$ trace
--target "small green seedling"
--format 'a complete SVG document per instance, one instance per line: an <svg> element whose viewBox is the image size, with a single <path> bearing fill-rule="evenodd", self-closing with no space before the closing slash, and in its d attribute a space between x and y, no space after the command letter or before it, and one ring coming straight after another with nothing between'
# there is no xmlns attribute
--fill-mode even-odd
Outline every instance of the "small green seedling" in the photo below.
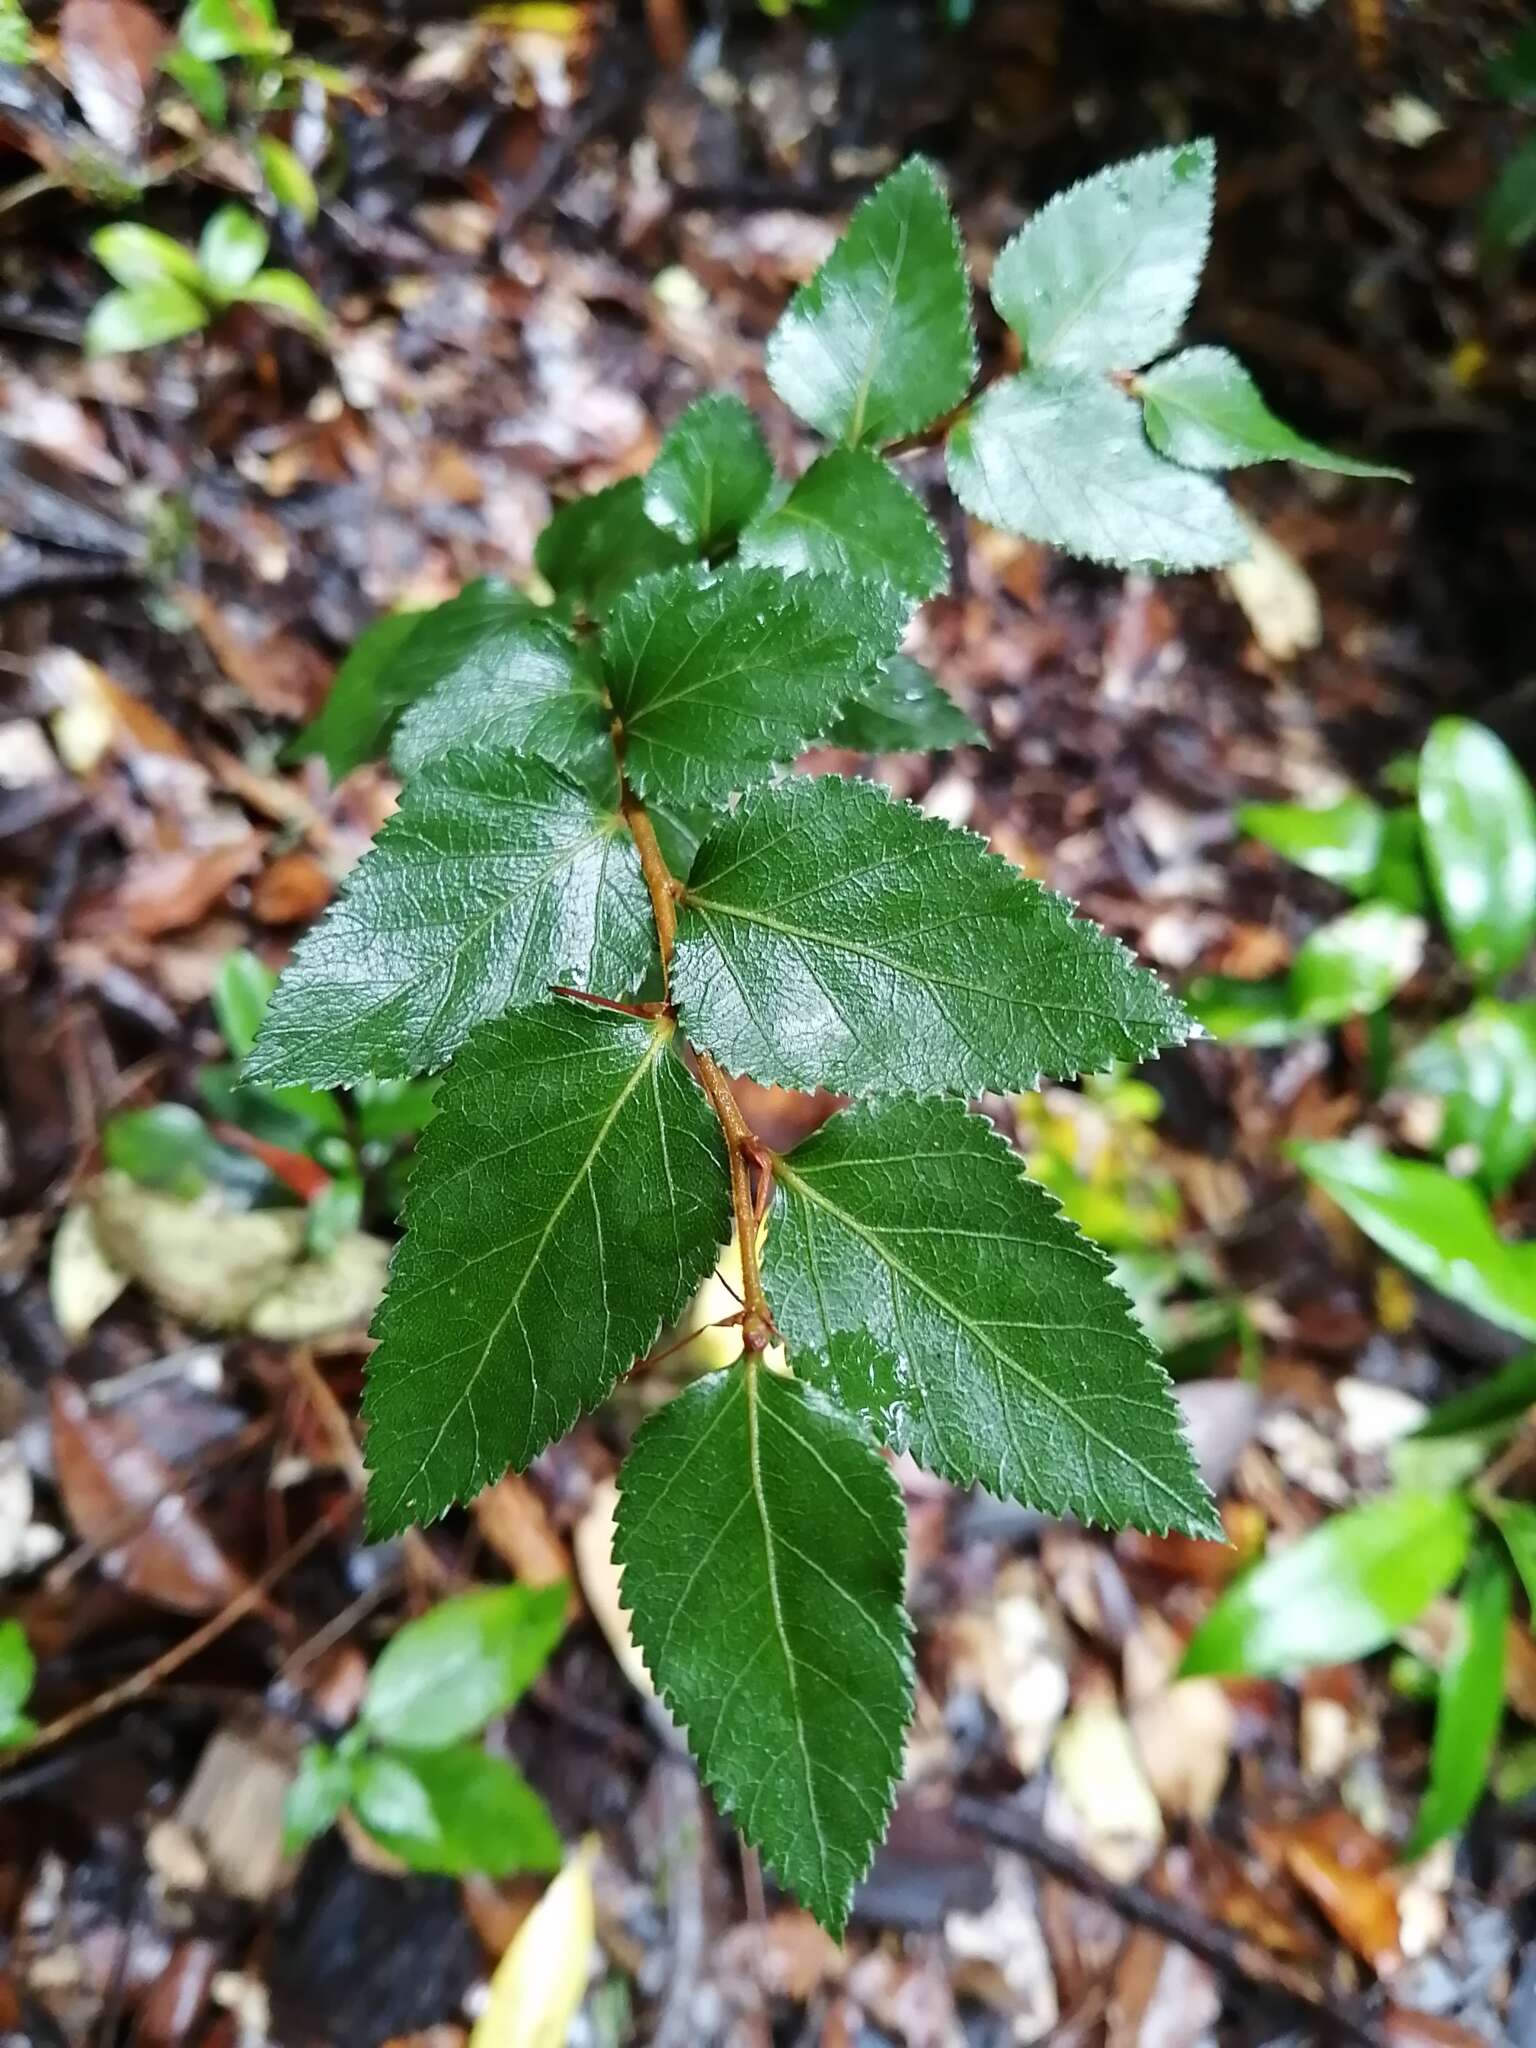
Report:
<svg viewBox="0 0 1536 2048"><path fill-rule="evenodd" d="M495 1877L556 1870L562 1859L562 1840L543 1802L513 1764L485 1750L475 1737L513 1706L542 1671L563 1631L569 1589L563 1584L537 1590L517 1585L450 1598L396 1634L372 1669L358 1722L333 1745L314 1741L305 1747L284 1808L284 1839L290 1854L304 1848L348 1809L377 1842L412 1870L458 1875L476 1872Z"/></svg>
<svg viewBox="0 0 1536 2048"><path fill-rule="evenodd" d="M196 250L140 223L117 223L98 230L89 241L93 253L118 284L95 305L85 327L84 344L88 354L101 355L146 349L206 328L233 304L253 303L317 336L325 331L326 314L310 286L292 270L263 268L270 240L265 226L245 209L233 204L220 208L206 224Z"/></svg>
<svg viewBox="0 0 1536 2048"><path fill-rule="evenodd" d="M12 1617L0 1622L0 1750L21 1746L36 1733L36 1723L23 1710L35 1684L36 1660L21 1623Z"/></svg>

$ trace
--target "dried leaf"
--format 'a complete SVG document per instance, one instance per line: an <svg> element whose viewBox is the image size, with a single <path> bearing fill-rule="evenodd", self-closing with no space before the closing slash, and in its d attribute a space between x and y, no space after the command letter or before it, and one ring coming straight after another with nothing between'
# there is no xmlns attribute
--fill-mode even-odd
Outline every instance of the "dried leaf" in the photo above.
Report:
<svg viewBox="0 0 1536 2048"><path fill-rule="evenodd" d="M144 853L131 859L112 912L114 921L121 918L140 936L151 937L196 924L219 903L234 882L258 864L263 841L260 834L251 833L209 848Z"/></svg>
<svg viewBox="0 0 1536 2048"><path fill-rule="evenodd" d="M492 1977L484 2009L471 2034L469 2048L564 2048L585 1992L595 1937L595 1905L591 1880L596 1842L589 1838L555 1878L513 1940Z"/></svg>
<svg viewBox="0 0 1536 2048"><path fill-rule="evenodd" d="M302 1253L306 1219L300 1209L232 1212L159 1195L118 1174L108 1174L98 1186L91 1205L95 1229L107 1257L177 1317L211 1328L242 1327L256 1302L280 1284Z"/></svg>
<svg viewBox="0 0 1536 2048"><path fill-rule="evenodd" d="M171 39L162 24L141 0L65 0L58 21L59 46L69 85L91 130L114 149L127 154L135 149L149 88L154 80L161 55Z"/></svg>
<svg viewBox="0 0 1536 2048"><path fill-rule="evenodd" d="M270 1291L263 1294L250 1310L245 1326L255 1335L282 1342L298 1342L338 1331L364 1332L383 1293L391 1249L387 1241L361 1231L344 1235L325 1256L302 1260Z"/></svg>
<svg viewBox="0 0 1536 2048"><path fill-rule="evenodd" d="M50 1303L61 1331L72 1342L77 1342L113 1304L129 1284L129 1276L108 1258L99 1241L89 1204L77 1203L66 1210L55 1235L49 1270Z"/></svg>

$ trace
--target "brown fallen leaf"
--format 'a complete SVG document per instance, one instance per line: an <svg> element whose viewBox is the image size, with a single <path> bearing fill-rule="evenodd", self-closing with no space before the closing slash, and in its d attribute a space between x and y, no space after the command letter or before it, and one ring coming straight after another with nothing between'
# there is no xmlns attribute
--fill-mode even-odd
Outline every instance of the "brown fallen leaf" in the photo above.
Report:
<svg viewBox="0 0 1536 2048"><path fill-rule="evenodd" d="M503 1478L477 1495L471 1508L482 1537L519 1580L535 1588L575 1580L575 1567L568 1545L554 1525L540 1489L524 1474L509 1471Z"/></svg>
<svg viewBox="0 0 1536 2048"><path fill-rule="evenodd" d="M65 0L58 21L59 49L71 90L90 128L107 144L126 155L135 150L149 90L157 74L160 56L172 38L143 0Z"/></svg>
<svg viewBox="0 0 1536 2048"><path fill-rule="evenodd" d="M278 856L263 868L252 889L252 911L260 922L272 925L309 923L330 901L335 889L331 876L312 855L298 850Z"/></svg>
<svg viewBox="0 0 1536 2048"><path fill-rule="evenodd" d="M1249 1832L1263 1856L1284 1869L1310 1897L1341 1938L1380 1975L1391 1971L1401 1960L1401 1927L1392 1852L1343 1808L1334 1808L1297 1822L1252 1824Z"/></svg>
<svg viewBox="0 0 1536 2048"><path fill-rule="evenodd" d="M1220 2016L1223 2001L1214 1971L1191 1952L1142 1928L1131 1931L1115 1971L1108 2015L1107 2048L1196 2048Z"/></svg>
<svg viewBox="0 0 1536 2048"><path fill-rule="evenodd" d="M274 716L301 719L311 718L323 701L333 668L312 644L280 629L266 628L254 615L237 608L222 608L204 593L188 586L177 586L174 595L179 606L194 622L224 674L242 689L258 708Z"/></svg>
<svg viewBox="0 0 1536 2048"><path fill-rule="evenodd" d="M171 851L148 851L132 856L111 913L141 936L150 937L195 925L216 906L236 880L250 872L259 862L264 839L253 832L212 847Z"/></svg>
<svg viewBox="0 0 1536 2048"><path fill-rule="evenodd" d="M82 1541L100 1549L101 1571L134 1594L180 1612L202 1614L217 1611L244 1590L246 1582L178 1486L174 1473L144 1442L126 1409L98 1407L75 1381L60 1376L54 1383L51 1401L54 1464L57 1482L71 1525Z"/></svg>

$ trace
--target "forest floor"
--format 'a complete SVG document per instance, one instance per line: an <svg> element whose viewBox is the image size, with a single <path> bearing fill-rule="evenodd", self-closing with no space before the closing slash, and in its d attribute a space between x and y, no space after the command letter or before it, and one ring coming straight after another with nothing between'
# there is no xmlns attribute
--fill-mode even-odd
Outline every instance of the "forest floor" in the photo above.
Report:
<svg viewBox="0 0 1536 2048"><path fill-rule="evenodd" d="M1174 1309L1203 1351L1180 1393L1235 1546L1089 1534L906 1469L921 1696L903 1800L840 1951L745 1864L611 1651L615 1601L602 1538L612 1472L647 1382L423 1540L363 1546L352 1431L367 1339L218 1335L133 1289L73 1338L49 1266L58 1222L101 1167L100 1131L122 1109L198 1098L200 1073L223 1056L207 1002L223 959L246 946L277 967L394 802L387 774L281 762L358 630L388 607L434 603L485 572L523 581L553 503L646 467L668 422L702 389L739 390L791 469L810 445L765 384L762 339L870 182L916 147L941 165L972 247L988 257L1044 195L1101 163L1180 134L1215 135L1220 205L1194 335L1238 348L1280 412L1319 438L1410 469L1412 486L1254 469L1234 492L1270 543L1252 575L1155 581L1090 570L947 516L955 590L925 610L918 651L988 734L991 748L879 762L885 780L1070 894L1169 978L1278 968L1335 895L1235 836L1234 805L1367 782L1454 707L1536 754L1536 282L1478 268L1476 211L1517 130L1484 81L1517 8L1001 0L953 32L925 7L872 7L828 40L806 21L652 6L646 23L569 6L302 5L284 15L301 48L359 81L336 115L345 161L315 228L279 238L336 318L328 349L241 311L190 344L88 362L78 336L104 280L84 246L104 212L57 181L93 106L50 26L43 67L0 75L0 1380L0 1564L39 1661L41 1744L0 1773L0 2033L34 2043L454 2045L537 1886L398 1876L341 1833L285 1861L276 1819L302 1727L353 1712L368 1655L403 1618L475 1576L570 1577L582 1591L562 1649L512 1721L510 1743L571 1840L594 1831L600 1966L573 2040L707 2048L1088 2044L1536 2042L1536 1799L1488 1800L1456 1847L1396 1860L1425 1781L1431 1717L1379 1657L1305 1679L1173 1682L1180 1644L1265 1528L1290 1536L1382 1486L1389 1442L1516 1345L1406 1281L1307 1195L1282 1146L1381 1119L1360 1027L1265 1052L1201 1043L1146 1070L1154 1099L1052 1091L1043 1109L998 1105L1027 1153L1085 1171L1123 1243L1180 1258ZM139 216L190 236L239 164L157 183ZM1509 1742L1536 1718L1536 1644L1522 1627L1511 1647ZM1450 970L1435 950L1405 1000L1433 1015ZM1503 1217L1533 1235L1531 1180Z"/></svg>

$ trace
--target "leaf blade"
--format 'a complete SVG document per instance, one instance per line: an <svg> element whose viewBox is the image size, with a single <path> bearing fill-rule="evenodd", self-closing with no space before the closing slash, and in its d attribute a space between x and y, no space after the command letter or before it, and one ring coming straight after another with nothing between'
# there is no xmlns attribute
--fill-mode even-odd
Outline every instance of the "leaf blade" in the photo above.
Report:
<svg viewBox="0 0 1536 2048"><path fill-rule="evenodd" d="M1196 469L1230 469L1267 461L1286 460L1321 471L1357 478L1410 481L1407 471L1343 456L1300 435L1269 410L1249 372L1230 351L1216 347L1189 348L1141 373L1134 385L1143 405L1148 435L1157 450L1171 460Z"/></svg>
<svg viewBox="0 0 1536 2048"><path fill-rule="evenodd" d="M1483 1794L1503 1713L1506 1631L1512 1604L1509 1565L1490 1542L1475 1548L1459 1604L1456 1631L1442 1671L1436 1714L1428 1785L1404 1856L1413 1859L1466 1824Z"/></svg>
<svg viewBox="0 0 1536 2048"><path fill-rule="evenodd" d="M885 461L863 449L841 448L820 456L797 482L782 503L755 521L742 536L740 559L775 566L789 574L812 573L886 580L916 602L948 588L949 566L945 544L923 505Z"/></svg>
<svg viewBox="0 0 1536 2048"><path fill-rule="evenodd" d="M1442 718L1433 725L1419 759L1418 802L1426 861L1439 905L1458 955L1485 982L1515 967L1536 939L1536 796L1510 751L1490 729L1464 718Z"/></svg>
<svg viewBox="0 0 1536 2048"><path fill-rule="evenodd" d="M643 506L652 523L671 533L687 548L708 552L739 534L760 507L773 482L773 464L754 415L738 397L718 393L695 401L673 424L643 482Z"/></svg>
<svg viewBox="0 0 1536 2048"><path fill-rule="evenodd" d="M462 1595L442 1602L395 1633L372 1667L361 1715L362 1725L378 1740L407 1750L440 1748L475 1734L516 1702L545 1665L563 1631L569 1589L563 1582L537 1589L520 1583Z"/></svg>

